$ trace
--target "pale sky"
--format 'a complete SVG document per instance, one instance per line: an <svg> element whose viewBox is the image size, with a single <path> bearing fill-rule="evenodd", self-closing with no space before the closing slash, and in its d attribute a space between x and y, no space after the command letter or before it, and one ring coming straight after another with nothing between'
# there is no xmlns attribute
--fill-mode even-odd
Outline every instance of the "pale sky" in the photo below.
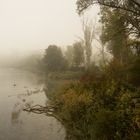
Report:
<svg viewBox="0 0 140 140"><path fill-rule="evenodd" d="M81 21L79 16L76 12L76 0L0 0L0 54L7 55L13 53L18 53L26 50L26 51L42 49L46 48L49 44L55 44L59 45L64 46L71 44L78 38L76 37L81 35ZM92 7L92 13L97 14L98 8L94 7L93 9Z"/></svg>

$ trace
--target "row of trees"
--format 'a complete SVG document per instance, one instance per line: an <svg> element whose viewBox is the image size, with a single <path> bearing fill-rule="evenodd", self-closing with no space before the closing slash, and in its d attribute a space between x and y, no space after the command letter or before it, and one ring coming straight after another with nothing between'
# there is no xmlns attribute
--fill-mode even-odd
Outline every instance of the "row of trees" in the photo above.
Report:
<svg viewBox="0 0 140 140"><path fill-rule="evenodd" d="M75 42L72 46L68 46L66 52L63 53L61 49L61 48L56 45L49 45L45 52L44 58L43 59L43 63L44 67L47 72L62 71L64 71L68 69L74 68L78 68L77 69L84 66L84 50L82 45L81 42Z"/></svg>
<svg viewBox="0 0 140 140"><path fill-rule="evenodd" d="M109 11L114 13L115 11L118 12L119 17L124 20L125 26L130 35L131 35L137 39L140 37L140 4L139 0L115 0L117 1L111 0L77 0L77 9L79 13L80 14L89 7L95 4L99 4L102 11L103 13L103 11L108 15L109 15ZM106 18L105 14L101 13L103 17L104 15L107 20L107 16ZM119 18L115 18L116 20ZM116 16L118 17L117 14Z"/></svg>
<svg viewBox="0 0 140 140"><path fill-rule="evenodd" d="M92 49L92 44L94 37L94 31L93 26L90 22L84 23L83 21L83 38L78 41L77 41L72 45L67 46L66 51L63 53L61 49L61 48L56 45L49 45L45 52L44 59L43 57L43 62L44 68L48 71L59 71L74 68L80 68L82 67L86 69L89 69L91 63Z"/></svg>
<svg viewBox="0 0 140 140"><path fill-rule="evenodd" d="M49 45L45 52L44 58L43 59L43 63L46 70L52 71L65 70L68 68L78 68L82 67L87 70L88 70L91 65L91 60L93 48L92 50L93 42L93 40L96 39L95 34L95 27L91 21L87 19L88 20L83 19L82 24L82 30L83 34L82 37L78 38L80 39L74 43L73 44L66 47L66 51L64 52L62 52L61 48L56 45Z"/></svg>
<svg viewBox="0 0 140 140"><path fill-rule="evenodd" d="M77 0L77 9L80 14L89 7L97 3L100 7L100 21L102 25L102 32L100 37L100 41L103 47L105 47L110 53L113 57L112 62L113 63L115 64L114 67L116 66L116 62L120 66L126 79L124 80L132 81L135 85L140 84L139 79L140 81L140 65L139 67L140 59L140 2L137 0L115 0L117 1L111 0ZM105 56L104 52L102 52L102 55Z"/></svg>
<svg viewBox="0 0 140 140"><path fill-rule="evenodd" d="M115 1L109 0L77 0L77 8L79 13L81 13L90 6L94 4L99 4L101 10L100 14L101 16L100 21L102 24L102 32L100 37L98 40L102 47L101 54L102 52L102 57L104 64L108 64L105 59L106 56L104 50L108 50L113 57L112 62L130 70L131 76L137 81L139 81L134 78L139 77L139 73L140 69L139 65L140 59L140 42L139 38L140 36L140 32L139 28L140 28L139 2L136 0L129 0L131 1L125 0L126 1L120 0ZM70 46L68 46L66 52L62 53L62 50L58 46L54 45L50 45L46 50L45 55L43 61L44 68L49 71L56 71L65 70L69 68L76 67L76 68L83 67L86 69L90 68L92 52L92 47L93 39L95 39L95 31L92 24L83 24L83 38L79 41ZM130 77L128 75L128 71L126 72L124 74L128 81ZM134 73L132 69L135 69L135 74L131 74ZM134 68L137 67L137 69Z"/></svg>

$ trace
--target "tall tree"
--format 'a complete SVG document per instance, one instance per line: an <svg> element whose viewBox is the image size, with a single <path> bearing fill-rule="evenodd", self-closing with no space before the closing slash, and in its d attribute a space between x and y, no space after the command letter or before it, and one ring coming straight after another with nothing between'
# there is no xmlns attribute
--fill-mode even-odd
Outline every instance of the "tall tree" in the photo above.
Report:
<svg viewBox="0 0 140 140"><path fill-rule="evenodd" d="M73 59L73 47L74 46L70 45L68 46L67 46L65 54L65 57L68 63L68 66L71 67L72 67Z"/></svg>
<svg viewBox="0 0 140 140"><path fill-rule="evenodd" d="M92 50L92 45L94 37L94 31L93 24L92 23L87 21L88 22L83 21L83 32L84 36L83 41L85 53L85 61L87 62L85 62L87 70L89 68L91 60Z"/></svg>
<svg viewBox="0 0 140 140"><path fill-rule="evenodd" d="M132 34L136 34L136 36L140 36L140 1L138 0L77 0L77 9L80 15L85 9L86 9L91 6L95 4L99 4L101 6L107 7L111 9L121 10L126 12L127 14L127 21L128 21L130 25L129 26Z"/></svg>
<svg viewBox="0 0 140 140"><path fill-rule="evenodd" d="M108 48L115 59L116 59L120 62L123 63L127 61L130 50L128 46L128 32L127 28L128 24L126 19L126 15L124 11L123 15L122 12L114 10L111 10L103 7L101 11L102 16L101 17L102 27L103 25L101 39L104 44L107 43Z"/></svg>

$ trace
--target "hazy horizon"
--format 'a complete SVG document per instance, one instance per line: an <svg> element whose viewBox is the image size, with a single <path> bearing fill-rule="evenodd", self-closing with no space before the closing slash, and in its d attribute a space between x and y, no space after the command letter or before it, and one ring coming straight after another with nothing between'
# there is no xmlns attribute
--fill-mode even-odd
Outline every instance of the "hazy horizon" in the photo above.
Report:
<svg viewBox="0 0 140 140"><path fill-rule="evenodd" d="M33 51L40 51L45 49L50 44L56 44L63 47L64 46L71 44L76 40L78 36L81 36L82 29L81 28L81 21L79 16L76 12L76 0L56 0L58 1L52 0L16 0L1 0L0 3L0 16L1 20L0 25L0 45L1 49L0 58L4 56L9 57L7 56L12 56L16 55L15 57L22 55L25 55L21 53L29 53ZM94 7L91 11L95 14L92 14L96 16L98 8Z"/></svg>

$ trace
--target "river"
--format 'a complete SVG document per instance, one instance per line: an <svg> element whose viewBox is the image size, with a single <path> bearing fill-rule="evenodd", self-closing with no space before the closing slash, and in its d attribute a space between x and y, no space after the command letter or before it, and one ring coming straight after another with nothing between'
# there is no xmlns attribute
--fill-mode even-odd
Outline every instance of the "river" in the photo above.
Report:
<svg viewBox="0 0 140 140"><path fill-rule="evenodd" d="M65 136L65 131L63 127L60 122L58 122L55 118L51 117L47 117L46 115L42 114L38 115L33 113L23 112L22 109L26 103L33 105L37 104L44 105L46 104L47 100L46 96L42 90L40 90L42 85L38 82L37 78L34 74L24 71L14 69L10 68L10 69L1 68L0 71L0 140L64 140ZM32 93L29 97L29 93Z"/></svg>

